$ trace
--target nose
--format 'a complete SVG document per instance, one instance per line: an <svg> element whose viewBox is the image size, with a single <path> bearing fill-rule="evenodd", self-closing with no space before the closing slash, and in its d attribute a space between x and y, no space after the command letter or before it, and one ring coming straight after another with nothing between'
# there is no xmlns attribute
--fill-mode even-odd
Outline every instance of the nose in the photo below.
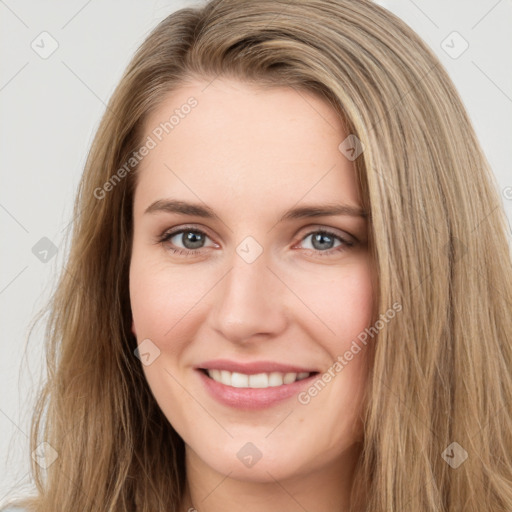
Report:
<svg viewBox="0 0 512 512"><path fill-rule="evenodd" d="M269 262L264 251L254 262L248 263L235 252L231 262L231 269L216 288L215 304L211 313L211 325L221 336L235 343L248 343L254 338L260 339L262 335L269 338L277 336L287 328L288 318L284 292L285 286L268 267Z"/></svg>

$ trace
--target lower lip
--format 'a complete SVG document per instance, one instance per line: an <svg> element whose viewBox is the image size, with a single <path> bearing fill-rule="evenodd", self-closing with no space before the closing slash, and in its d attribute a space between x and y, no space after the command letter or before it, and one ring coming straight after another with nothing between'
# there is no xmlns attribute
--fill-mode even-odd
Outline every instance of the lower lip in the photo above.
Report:
<svg viewBox="0 0 512 512"><path fill-rule="evenodd" d="M256 410L270 407L299 393L303 388L308 386L319 374L313 374L309 377L289 384L284 384L279 386L264 388L238 388L226 385L216 381L209 377L202 370L197 370L207 390L216 400L225 405L236 408L250 410Z"/></svg>

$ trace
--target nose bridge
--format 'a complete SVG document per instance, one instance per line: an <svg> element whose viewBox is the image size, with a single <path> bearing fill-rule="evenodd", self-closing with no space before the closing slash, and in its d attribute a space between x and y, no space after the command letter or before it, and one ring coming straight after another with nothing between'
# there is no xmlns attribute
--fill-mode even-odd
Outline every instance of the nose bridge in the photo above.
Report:
<svg viewBox="0 0 512 512"><path fill-rule="evenodd" d="M249 239L246 243L242 242L233 253L230 263L231 268L219 287L217 293L213 318L214 326L225 337L234 341L244 341L257 334L275 335L285 327L286 323L285 305L283 301L282 284L268 268L271 264L269 256L264 250L257 254L255 247Z"/></svg>

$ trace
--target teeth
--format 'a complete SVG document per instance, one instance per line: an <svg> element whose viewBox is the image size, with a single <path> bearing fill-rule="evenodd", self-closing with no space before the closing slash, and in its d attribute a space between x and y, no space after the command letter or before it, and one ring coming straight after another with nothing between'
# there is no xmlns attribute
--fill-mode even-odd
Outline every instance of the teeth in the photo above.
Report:
<svg viewBox="0 0 512 512"><path fill-rule="evenodd" d="M220 382L221 382L226 385L231 385L231 372L223 370L221 371L220 372Z"/></svg>
<svg viewBox="0 0 512 512"><path fill-rule="evenodd" d="M221 374L220 370L213 369L208 371L211 378L217 381L220 381L221 379Z"/></svg>
<svg viewBox="0 0 512 512"><path fill-rule="evenodd" d="M248 381L249 387L254 388L265 388L269 386L269 379L267 374L265 373L259 373L261 374L256 374L250 375Z"/></svg>
<svg viewBox="0 0 512 512"><path fill-rule="evenodd" d="M269 374L268 380L269 386L273 387L283 385L283 373L273 372Z"/></svg>
<svg viewBox="0 0 512 512"><path fill-rule="evenodd" d="M295 381L297 377L297 373L286 373L283 380L284 384L289 384Z"/></svg>
<svg viewBox="0 0 512 512"><path fill-rule="evenodd" d="M249 376L245 374L237 373L232 373L231 378L231 386L234 387L241 388L245 388L249 387Z"/></svg>
<svg viewBox="0 0 512 512"><path fill-rule="evenodd" d="M249 375L241 373L215 369L210 369L206 371L212 379L225 385L240 388L264 388L280 386L284 384L290 384L298 380L304 379L310 376L310 372L303 372L297 373L293 372L285 373L277 372L253 374Z"/></svg>

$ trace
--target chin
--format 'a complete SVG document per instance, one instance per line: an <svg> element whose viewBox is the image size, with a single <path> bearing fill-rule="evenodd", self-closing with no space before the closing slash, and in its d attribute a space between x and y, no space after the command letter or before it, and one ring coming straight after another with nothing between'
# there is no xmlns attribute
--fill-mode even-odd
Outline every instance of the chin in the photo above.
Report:
<svg viewBox="0 0 512 512"><path fill-rule="evenodd" d="M216 472L238 480L263 483L275 483L275 480L284 480L311 471L314 460L313 455L309 461L298 456L299 447L293 446L287 447L283 445L275 446L270 443L243 441L232 439L227 443L223 443L223 451L205 448L193 452L195 457L201 459L200 464L208 466Z"/></svg>

